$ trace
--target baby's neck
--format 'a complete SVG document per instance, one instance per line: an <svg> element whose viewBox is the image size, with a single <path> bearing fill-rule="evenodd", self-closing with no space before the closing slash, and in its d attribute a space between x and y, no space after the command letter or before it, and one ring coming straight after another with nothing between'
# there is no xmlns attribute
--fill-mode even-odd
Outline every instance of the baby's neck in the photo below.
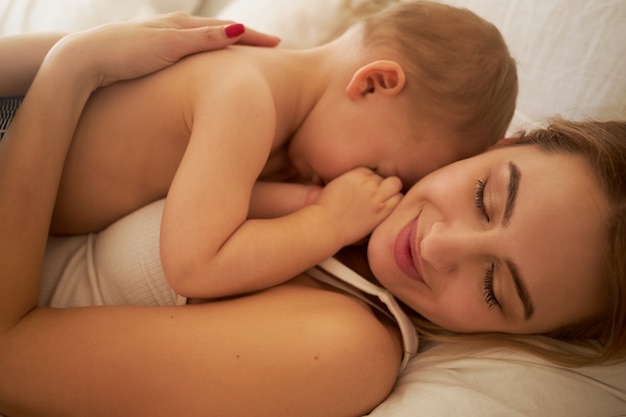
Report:
<svg viewBox="0 0 626 417"><path fill-rule="evenodd" d="M336 40L315 48L298 50L294 49L287 49L265 50L261 51L264 57L260 64L264 66L265 75L274 93L275 104L279 123L284 122L283 127L277 125L277 129L290 136L287 132L295 132L319 101L321 97L332 91L344 91L356 67L357 57L354 35L344 35Z"/></svg>

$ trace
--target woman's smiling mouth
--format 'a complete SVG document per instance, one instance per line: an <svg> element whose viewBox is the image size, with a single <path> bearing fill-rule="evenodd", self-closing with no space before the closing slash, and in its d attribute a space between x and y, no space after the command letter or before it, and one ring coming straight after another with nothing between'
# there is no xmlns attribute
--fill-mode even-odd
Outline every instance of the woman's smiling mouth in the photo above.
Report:
<svg viewBox="0 0 626 417"><path fill-rule="evenodd" d="M421 263L421 257L419 251L419 246L416 240L418 216L407 224L398 234L394 243L394 256L396 263L401 271L411 278L426 284L423 278Z"/></svg>

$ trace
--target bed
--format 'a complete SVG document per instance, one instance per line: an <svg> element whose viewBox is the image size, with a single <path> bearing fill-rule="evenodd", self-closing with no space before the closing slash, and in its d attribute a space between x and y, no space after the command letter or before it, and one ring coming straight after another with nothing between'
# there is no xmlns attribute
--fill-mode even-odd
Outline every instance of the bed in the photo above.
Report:
<svg viewBox="0 0 626 417"><path fill-rule="evenodd" d="M509 133L544 125L550 116L557 114L571 118L626 119L626 0L440 0L446 3L469 8L499 27L518 63L520 90L516 111ZM521 352L487 351L460 356L451 352L449 347L441 343L414 358L399 378L397 385L389 397L368 415L375 417L398 417L421 416L444 417L532 416L605 417L626 416L626 362L614 365L571 369L559 367ZM107 22L147 16L176 10L237 20L257 29L268 31L282 37L282 47L310 47L334 37L353 21L364 15L394 2L390 0L318 0L311 2L287 0L99 0L3 0L0 4L0 35L37 31L72 31Z"/></svg>

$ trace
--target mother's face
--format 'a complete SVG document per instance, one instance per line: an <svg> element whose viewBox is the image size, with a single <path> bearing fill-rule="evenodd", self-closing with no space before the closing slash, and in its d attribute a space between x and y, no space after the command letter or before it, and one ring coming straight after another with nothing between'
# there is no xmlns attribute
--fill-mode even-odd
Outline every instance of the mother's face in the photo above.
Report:
<svg viewBox="0 0 626 417"><path fill-rule="evenodd" d="M581 157L563 154L547 154L532 145L497 149L443 168L426 177L411 189L396 209L372 234L368 250L370 266L380 282L400 299L432 322L451 330L463 332L494 331L513 333L543 333L593 316L603 311L607 292L601 273L603 255L607 247L605 227L608 220L608 202L586 162Z"/></svg>

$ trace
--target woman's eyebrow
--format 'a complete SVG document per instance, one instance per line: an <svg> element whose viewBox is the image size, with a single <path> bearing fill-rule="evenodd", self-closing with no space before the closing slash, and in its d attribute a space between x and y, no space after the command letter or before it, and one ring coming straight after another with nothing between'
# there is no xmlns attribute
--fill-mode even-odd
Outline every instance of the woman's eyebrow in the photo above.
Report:
<svg viewBox="0 0 626 417"><path fill-rule="evenodd" d="M507 226L510 220L515 204L520 181L521 177L521 173L518 167L511 161L509 163L509 181L507 189L507 194L505 208L501 224L503 226Z"/></svg>
<svg viewBox="0 0 626 417"><path fill-rule="evenodd" d="M510 260L506 260L507 269L508 268L516 290L516 292L524 308L524 320L529 320L533 316L534 312L534 305L530 297L530 295L524 281L521 277L519 270L515 263Z"/></svg>

